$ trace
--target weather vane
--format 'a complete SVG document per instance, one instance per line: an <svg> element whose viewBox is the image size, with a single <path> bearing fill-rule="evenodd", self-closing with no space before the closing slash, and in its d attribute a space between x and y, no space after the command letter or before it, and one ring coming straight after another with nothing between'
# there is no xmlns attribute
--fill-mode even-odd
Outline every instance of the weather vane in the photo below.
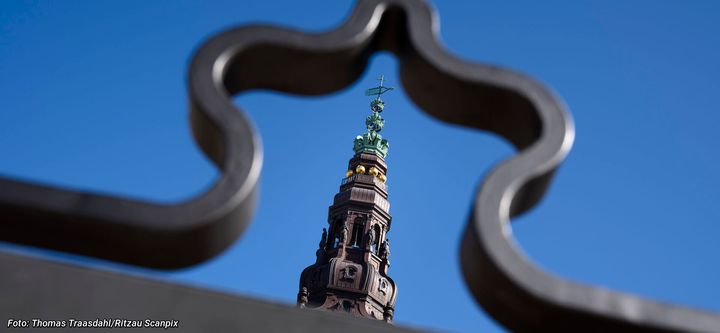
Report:
<svg viewBox="0 0 720 333"><path fill-rule="evenodd" d="M371 103L371 110L374 112L382 112L384 107L384 103L382 101L380 96L384 93L395 89L392 87L387 87L383 86L384 81L385 83L384 75L382 75L376 80L380 82L379 86L366 90L365 95L368 96L377 96Z"/></svg>

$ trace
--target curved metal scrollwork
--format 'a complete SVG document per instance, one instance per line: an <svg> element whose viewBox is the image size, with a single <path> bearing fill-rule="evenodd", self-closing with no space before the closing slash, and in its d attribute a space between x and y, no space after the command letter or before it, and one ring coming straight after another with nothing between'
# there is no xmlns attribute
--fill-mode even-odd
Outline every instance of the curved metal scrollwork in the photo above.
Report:
<svg viewBox="0 0 720 333"><path fill-rule="evenodd" d="M191 106L191 122L195 139L223 174L209 191L190 201L174 205L159 205L0 179L0 239L157 268L183 267L208 259L230 245L244 230L253 212L262 157L258 136L244 115L232 104L231 95L258 88L305 95L321 95L342 89L358 79L374 51L391 51L399 60L401 81L411 99L425 112L442 121L492 132L510 141L519 153L495 166L477 190L461 248L461 262L466 281L478 302L497 320L515 332L720 332L720 315L657 302L609 290L572 283L541 271L520 252L510 236L509 218L532 207L542 197L553 174L570 149L574 135L573 123L561 102L541 84L525 76L503 68L467 62L448 53L438 43L436 14L422 1L360 0L348 20L336 30L315 35L271 26L245 26L216 35L198 49L190 65L188 90Z"/></svg>

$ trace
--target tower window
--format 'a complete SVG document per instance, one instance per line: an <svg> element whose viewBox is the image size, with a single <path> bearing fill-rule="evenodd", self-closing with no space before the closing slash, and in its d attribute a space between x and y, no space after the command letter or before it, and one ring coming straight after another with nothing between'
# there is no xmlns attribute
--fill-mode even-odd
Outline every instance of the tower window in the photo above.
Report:
<svg viewBox="0 0 720 333"><path fill-rule="evenodd" d="M343 218L340 216L335 219L335 221L334 225L331 230L331 234L334 235L332 244L332 248L336 248L340 245L341 235L343 231L344 227Z"/></svg>
<svg viewBox="0 0 720 333"><path fill-rule="evenodd" d="M377 254L381 243L381 229L379 225L380 224L376 224L373 229L374 233L374 241L372 245L371 243L371 252Z"/></svg>
<svg viewBox="0 0 720 333"><path fill-rule="evenodd" d="M365 223L364 219L363 219L359 217L354 220L352 233L352 237L350 242L350 246L353 247L360 247L362 243L362 237L364 230Z"/></svg>

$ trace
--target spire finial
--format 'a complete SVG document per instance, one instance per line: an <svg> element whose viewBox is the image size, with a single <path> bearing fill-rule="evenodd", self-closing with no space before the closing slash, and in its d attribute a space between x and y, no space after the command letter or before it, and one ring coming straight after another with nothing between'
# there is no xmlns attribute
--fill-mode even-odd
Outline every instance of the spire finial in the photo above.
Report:
<svg viewBox="0 0 720 333"><path fill-rule="evenodd" d="M395 89L392 87L386 87L382 84L386 81L383 74L376 80L380 82L378 86L366 90L365 95L367 96L371 96L375 95L376 97L371 104L371 110L374 112L382 112L384 106L380 97L384 93ZM378 109L376 109L375 105L379 105L381 107Z"/></svg>
<svg viewBox="0 0 720 333"><path fill-rule="evenodd" d="M379 85L365 91L365 96L376 96L370 103L371 115L367 117L365 122L368 132L361 136L358 136L355 140L354 151L357 153L365 152L374 153L383 158L387 155L389 144L379 133L384 125L384 119L379 115L384 109L384 103L381 99L381 95L395 88L384 86L385 78L383 74L377 79Z"/></svg>

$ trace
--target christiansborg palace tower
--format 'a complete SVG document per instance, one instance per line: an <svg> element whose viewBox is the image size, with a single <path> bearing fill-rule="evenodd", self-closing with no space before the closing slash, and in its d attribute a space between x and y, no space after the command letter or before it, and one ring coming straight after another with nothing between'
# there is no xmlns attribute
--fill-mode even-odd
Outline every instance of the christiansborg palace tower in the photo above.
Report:
<svg viewBox="0 0 720 333"><path fill-rule="evenodd" d="M395 283L388 275L390 247L387 235L391 225L387 188L387 167L385 159L388 153L389 144L379 133L384 125L384 120L380 115L385 106L380 96L393 88L383 86L384 79L381 75L379 86L367 90L366 95L375 96L370 104L371 114L366 119L367 132L354 140L354 155L349 161L348 170L328 211L328 228L324 228L316 255L316 262L303 270L300 278L298 306L320 310L345 312L367 318L392 321L397 291Z"/></svg>

